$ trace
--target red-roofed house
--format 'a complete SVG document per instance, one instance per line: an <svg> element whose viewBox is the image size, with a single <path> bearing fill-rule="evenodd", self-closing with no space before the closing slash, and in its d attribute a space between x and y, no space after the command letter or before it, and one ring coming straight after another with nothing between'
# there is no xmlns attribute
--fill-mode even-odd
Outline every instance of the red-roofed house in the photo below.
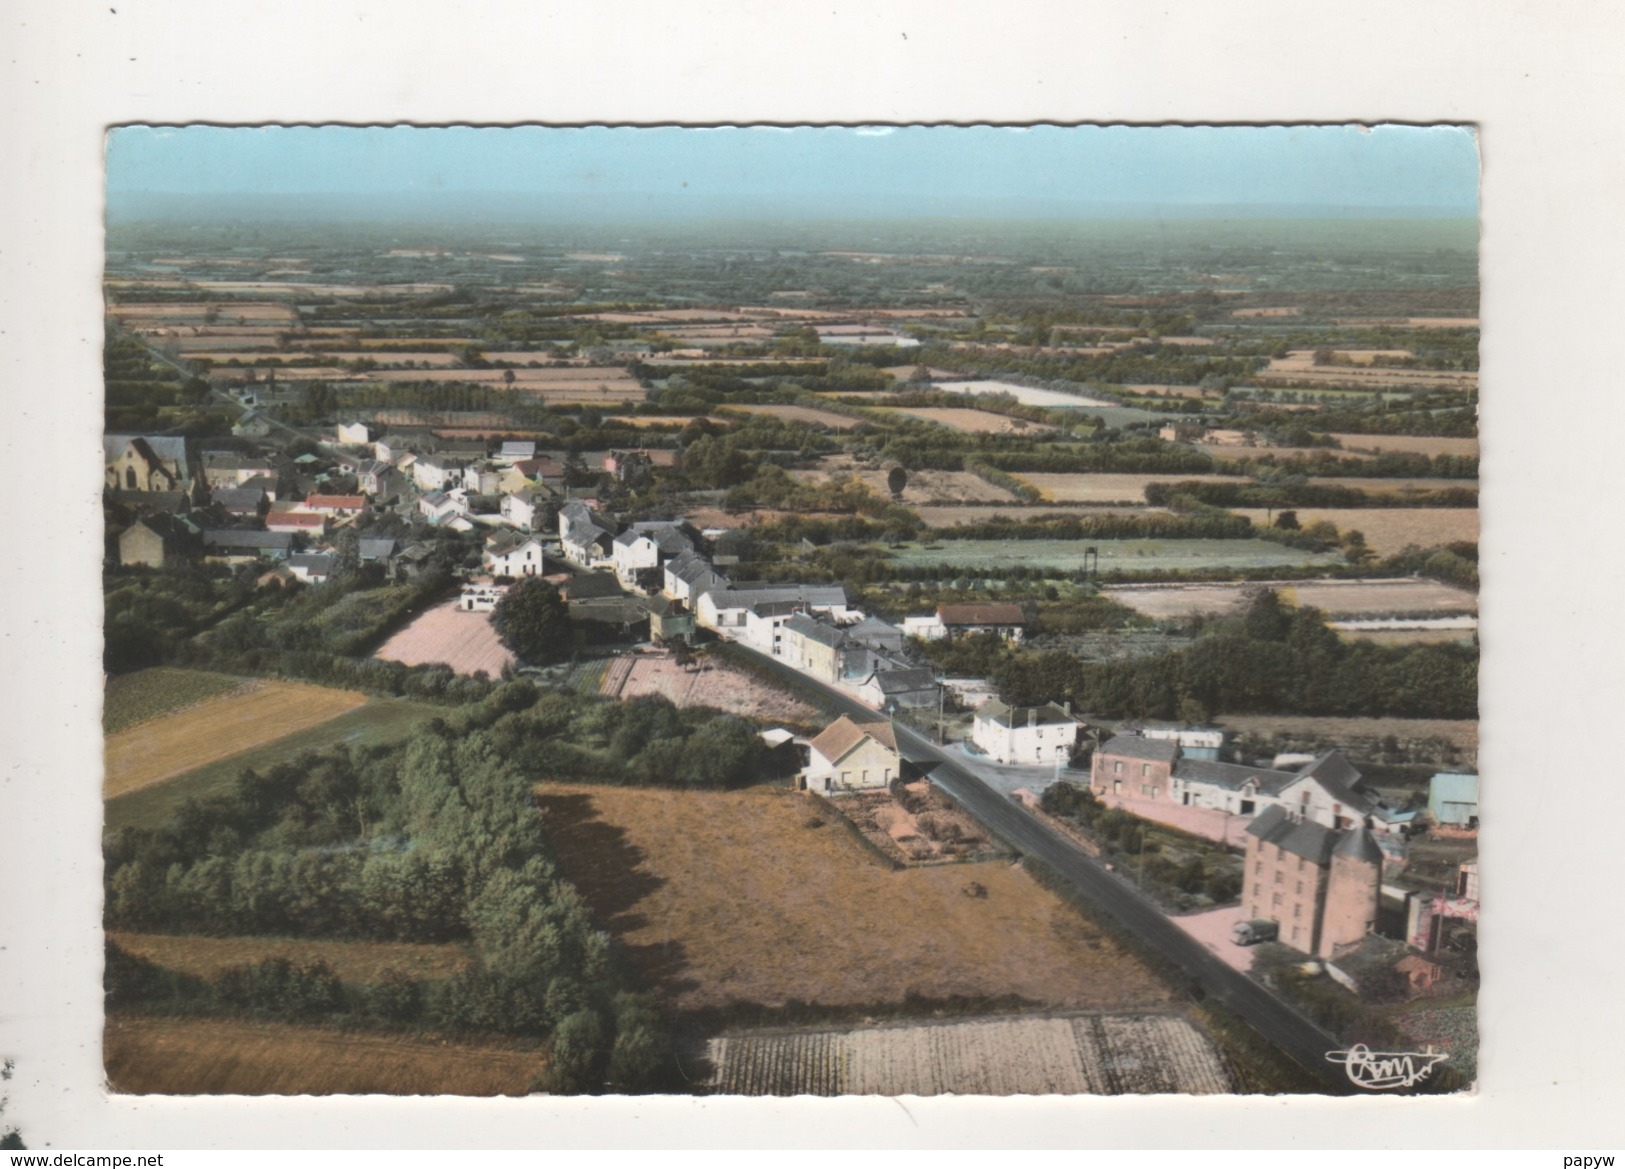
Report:
<svg viewBox="0 0 1625 1169"><path fill-rule="evenodd" d="M899 776L901 761L892 724L886 721L858 723L844 715L812 740L808 766L803 774L803 784L809 790L823 794L884 788Z"/></svg>
<svg viewBox="0 0 1625 1169"><path fill-rule="evenodd" d="M338 517L358 514L367 510L368 502L364 495L331 495L311 494L300 504L296 505L297 510Z"/></svg>
<svg viewBox="0 0 1625 1169"><path fill-rule="evenodd" d="M311 535L321 535L325 533L327 516L318 512L287 510L272 510L266 515L265 528L269 532L300 533Z"/></svg>

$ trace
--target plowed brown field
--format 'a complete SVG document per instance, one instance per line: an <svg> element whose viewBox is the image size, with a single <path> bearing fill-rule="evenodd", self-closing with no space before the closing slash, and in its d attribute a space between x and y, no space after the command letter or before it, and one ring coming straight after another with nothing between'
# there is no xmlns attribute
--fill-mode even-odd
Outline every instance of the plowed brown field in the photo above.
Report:
<svg viewBox="0 0 1625 1169"><path fill-rule="evenodd" d="M365 694L300 683L270 682L257 689L200 703L180 712L152 720L106 738L104 798L111 798L144 788L202 766L320 724L366 703Z"/></svg>
<svg viewBox="0 0 1625 1169"><path fill-rule="evenodd" d="M104 1029L104 1057L109 1084L115 1092L137 1094L337 1095L344 1094L515 1096L527 1094L544 1065L540 1053L514 1045L450 1043L308 1026L228 1020L111 1016Z"/></svg>
<svg viewBox="0 0 1625 1169"><path fill-rule="evenodd" d="M559 850L564 869L637 967L680 1010L701 1010L741 1002L779 1008L791 1000L826 1006L897 1003L910 993L931 998L1012 996L1034 1005L1090 1009L1122 1009L1167 1004L1171 995L1143 965L1019 868L1001 861L892 871L807 797L782 789L756 788L736 792L673 791L546 784L537 790L545 828ZM986 888L986 898L965 895L972 880Z"/></svg>

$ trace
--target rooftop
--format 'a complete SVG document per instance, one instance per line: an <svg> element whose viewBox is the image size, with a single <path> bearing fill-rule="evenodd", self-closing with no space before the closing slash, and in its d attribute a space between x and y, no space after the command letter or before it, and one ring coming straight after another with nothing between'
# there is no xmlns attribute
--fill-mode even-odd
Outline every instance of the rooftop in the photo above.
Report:
<svg viewBox="0 0 1625 1169"><path fill-rule="evenodd" d="M810 744L813 750L830 762L837 762L866 739L870 739L893 751L897 750L895 735L890 722L882 721L858 723L844 715L813 739Z"/></svg>

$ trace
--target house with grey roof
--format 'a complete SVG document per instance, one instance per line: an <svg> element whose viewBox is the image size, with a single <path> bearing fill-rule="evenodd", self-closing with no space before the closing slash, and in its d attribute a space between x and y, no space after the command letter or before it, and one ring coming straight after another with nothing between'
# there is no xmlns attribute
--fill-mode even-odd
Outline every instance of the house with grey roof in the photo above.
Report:
<svg viewBox="0 0 1625 1169"><path fill-rule="evenodd" d="M716 571L703 554L696 550L686 550L669 559L663 566L663 593L672 599L683 603L691 609L699 593L714 587L726 587L729 583L726 577Z"/></svg>
<svg viewBox="0 0 1625 1169"><path fill-rule="evenodd" d="M166 436L103 435L106 486L122 490L144 492L184 490L192 478L184 437Z"/></svg>
<svg viewBox="0 0 1625 1169"><path fill-rule="evenodd" d="M645 521L633 524L613 538L611 554L616 574L625 586L630 587L635 584L640 573L658 569L678 555L696 550L696 540L679 521Z"/></svg>
<svg viewBox="0 0 1625 1169"><path fill-rule="evenodd" d="M614 533L609 522L582 502L577 500L565 504L560 510L558 519L560 539L565 559L584 567L596 567L611 561Z"/></svg>
<svg viewBox="0 0 1625 1169"><path fill-rule="evenodd" d="M884 711L906 708L921 709L937 706L940 700L941 688L934 670L928 666L906 666L891 662L885 662L874 669L857 687L858 694L868 704Z"/></svg>
<svg viewBox="0 0 1625 1169"><path fill-rule="evenodd" d="M293 553L287 558L287 570L304 584L322 584L327 582L336 570L338 557L329 553L306 553Z"/></svg>
<svg viewBox="0 0 1625 1169"><path fill-rule="evenodd" d="M1049 703L1038 706L1010 706L995 698L976 710L973 720L971 742L998 763L1038 765L1069 762L1077 748L1084 723L1073 715L1070 702L1060 705Z"/></svg>
<svg viewBox="0 0 1625 1169"><path fill-rule="evenodd" d="M227 563L245 563L256 559L285 560L292 554L294 541L293 533L267 531L255 529L218 529L203 531L201 535L206 560Z"/></svg>
<svg viewBox="0 0 1625 1169"><path fill-rule="evenodd" d="M851 616L843 585L775 585L726 583L702 591L695 605L697 625L729 635L741 635L747 623L747 615L761 605L790 602L813 614L824 614L839 622Z"/></svg>
<svg viewBox="0 0 1625 1169"><path fill-rule="evenodd" d="M819 619L804 611L794 608L792 603L791 615L783 624L779 641L778 656L794 667L828 683L836 683L841 677L842 649L845 643L844 631L829 621Z"/></svg>

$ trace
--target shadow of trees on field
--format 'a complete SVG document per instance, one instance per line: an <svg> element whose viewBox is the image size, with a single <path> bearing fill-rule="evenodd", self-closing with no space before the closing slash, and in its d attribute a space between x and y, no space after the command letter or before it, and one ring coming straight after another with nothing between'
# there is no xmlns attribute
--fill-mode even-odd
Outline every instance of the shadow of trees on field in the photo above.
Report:
<svg viewBox="0 0 1625 1169"><path fill-rule="evenodd" d="M543 788L534 799L541 814L544 831L552 841L562 867L604 927L613 935L622 951L640 974L668 995L675 996L698 985L682 976L689 968L687 951L682 942L670 939L636 944L626 941L629 934L659 925L636 908L650 895L667 884L667 880L645 869L646 852L631 843L625 829L601 819L591 793L552 792Z"/></svg>

